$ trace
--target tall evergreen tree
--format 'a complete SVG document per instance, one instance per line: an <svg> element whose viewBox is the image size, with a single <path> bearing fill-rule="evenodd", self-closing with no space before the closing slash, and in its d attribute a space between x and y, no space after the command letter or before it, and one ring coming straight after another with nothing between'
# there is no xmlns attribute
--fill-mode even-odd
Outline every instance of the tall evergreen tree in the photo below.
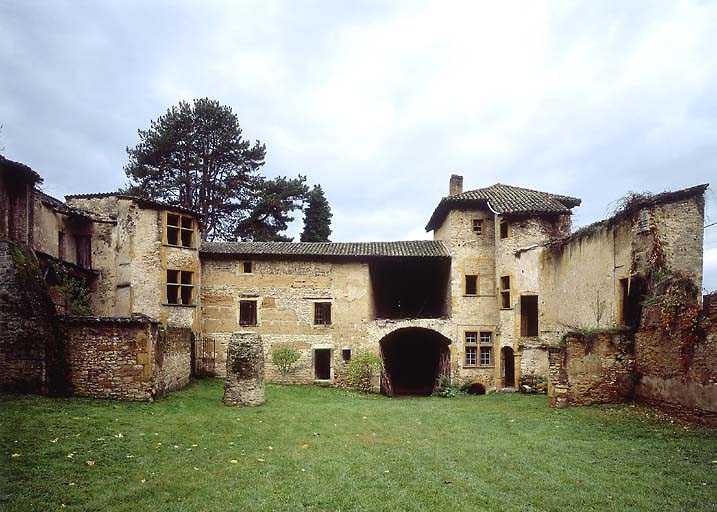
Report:
<svg viewBox="0 0 717 512"><path fill-rule="evenodd" d="M329 204L320 185L315 185L312 190L308 193L307 200L307 204L304 210L304 228L300 238L301 242L328 242L331 231L330 227L332 214Z"/></svg>
<svg viewBox="0 0 717 512"><path fill-rule="evenodd" d="M140 141L134 148L126 148L130 159L124 170L129 179L128 186L123 192L195 210L203 215L205 240L254 240L283 239L279 234L291 220L290 212L300 208L307 189L304 184L305 178L266 180L257 173L264 164L266 148L261 142L244 140L237 116L229 106L220 105L217 101L205 98L194 100L193 104L183 101L152 122L148 130L138 130Z"/></svg>

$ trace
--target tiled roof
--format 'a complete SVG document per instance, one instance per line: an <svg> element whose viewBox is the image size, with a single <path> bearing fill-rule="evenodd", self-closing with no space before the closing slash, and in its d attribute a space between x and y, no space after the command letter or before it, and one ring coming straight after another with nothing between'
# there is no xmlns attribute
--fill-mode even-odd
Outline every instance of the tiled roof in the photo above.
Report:
<svg viewBox="0 0 717 512"><path fill-rule="evenodd" d="M451 256L442 241L421 240L423 241L407 241L351 243L325 242L318 243L302 242L295 243L289 242L203 242L199 252L203 254L253 256L280 256L304 258L309 257L325 257L359 259L364 258L387 257L447 258Z"/></svg>
<svg viewBox="0 0 717 512"><path fill-rule="evenodd" d="M66 200L79 199L99 199L113 197L135 201L140 207L151 209L169 210L171 211L190 214L196 217L201 217L202 215L198 212L194 210L178 206L171 205L167 203L152 200L132 195L118 193L116 192L108 192L104 193L98 193L76 194L64 196Z"/></svg>
<svg viewBox="0 0 717 512"><path fill-rule="evenodd" d="M10 174L11 177L27 183L40 183L43 181L39 174L26 165L21 163L10 160L0 155L0 174Z"/></svg>
<svg viewBox="0 0 717 512"><path fill-rule="evenodd" d="M498 183L486 188L473 190L448 196L441 199L426 227L426 232L439 227L451 209L463 207L487 207L499 214L507 215L532 214L551 214L570 213L571 209L582 202L579 198L548 193L535 190L511 186Z"/></svg>
<svg viewBox="0 0 717 512"><path fill-rule="evenodd" d="M42 203L59 212L67 215L78 216L89 219L93 219L91 215L79 209L70 206L60 200L53 197L35 188L34 192L40 199Z"/></svg>

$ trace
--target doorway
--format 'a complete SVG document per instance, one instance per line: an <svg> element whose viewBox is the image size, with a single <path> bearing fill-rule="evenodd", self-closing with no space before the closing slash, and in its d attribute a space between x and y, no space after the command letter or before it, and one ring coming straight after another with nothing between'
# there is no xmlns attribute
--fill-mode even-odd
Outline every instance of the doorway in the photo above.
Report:
<svg viewBox="0 0 717 512"><path fill-rule="evenodd" d="M503 379L503 386L507 388L515 387L515 378L514 355L513 349L510 347L503 347L501 350L501 356Z"/></svg>

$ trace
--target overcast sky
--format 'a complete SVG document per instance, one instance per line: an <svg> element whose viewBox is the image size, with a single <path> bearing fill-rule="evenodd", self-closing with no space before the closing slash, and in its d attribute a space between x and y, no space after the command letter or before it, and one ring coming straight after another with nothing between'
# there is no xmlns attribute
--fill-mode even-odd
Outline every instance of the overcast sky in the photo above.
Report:
<svg viewBox="0 0 717 512"><path fill-rule="evenodd" d="M195 2L0 0L0 144L6 157L26 163L45 177L45 190L53 196L114 190L125 183L126 147L137 144L137 132L181 100L208 96L234 108L246 136L267 143L266 176L306 174L310 183L321 183L331 204L335 242L428 238L423 228L440 197L447 193L449 174L464 174L466 190L499 182L581 197L584 204L575 210L575 227L606 217L615 201L627 192L674 190L708 182L717 186L717 2L603 1L452 2L327 0L317 1ZM717 226L705 230L705 288L717 290ZM717 222L717 202L712 188L708 193L707 223Z"/></svg>

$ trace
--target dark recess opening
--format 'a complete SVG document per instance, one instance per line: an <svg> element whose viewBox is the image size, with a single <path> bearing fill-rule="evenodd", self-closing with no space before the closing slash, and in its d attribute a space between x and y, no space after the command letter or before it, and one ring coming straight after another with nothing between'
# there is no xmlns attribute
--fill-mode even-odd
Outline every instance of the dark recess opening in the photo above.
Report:
<svg viewBox="0 0 717 512"><path fill-rule="evenodd" d="M391 389L381 389L385 394L402 395L429 395L433 392L438 376L448 371L449 355L449 340L435 331L419 328L409 328L396 331L388 335L381 340L380 344L385 370L389 379Z"/></svg>
<svg viewBox="0 0 717 512"><path fill-rule="evenodd" d="M377 318L395 319L408 318L439 318L447 316L447 294L449 279L450 261L446 259L406 259L398 261L378 261L370 264L370 275Z"/></svg>
<svg viewBox="0 0 717 512"><path fill-rule="evenodd" d="M503 378L504 376L503 383L504 387L515 387L515 378L514 355L512 348L508 347L503 347L501 351L502 358Z"/></svg>
<svg viewBox="0 0 717 512"><path fill-rule="evenodd" d="M538 296L521 296L521 336L532 337L538 336Z"/></svg>
<svg viewBox="0 0 717 512"><path fill-rule="evenodd" d="M639 277L634 277L630 280L626 279L620 279L620 291L621 295L620 299L619 324L634 328L639 327L642 311L642 303L644 295L644 283Z"/></svg>
<svg viewBox="0 0 717 512"><path fill-rule="evenodd" d="M314 349L314 369L315 379L320 380L330 380L331 356L331 349Z"/></svg>
<svg viewBox="0 0 717 512"><path fill-rule="evenodd" d="M482 384L478 383L472 383L466 390L467 393L473 395L484 395L486 394L486 390L485 388Z"/></svg>

